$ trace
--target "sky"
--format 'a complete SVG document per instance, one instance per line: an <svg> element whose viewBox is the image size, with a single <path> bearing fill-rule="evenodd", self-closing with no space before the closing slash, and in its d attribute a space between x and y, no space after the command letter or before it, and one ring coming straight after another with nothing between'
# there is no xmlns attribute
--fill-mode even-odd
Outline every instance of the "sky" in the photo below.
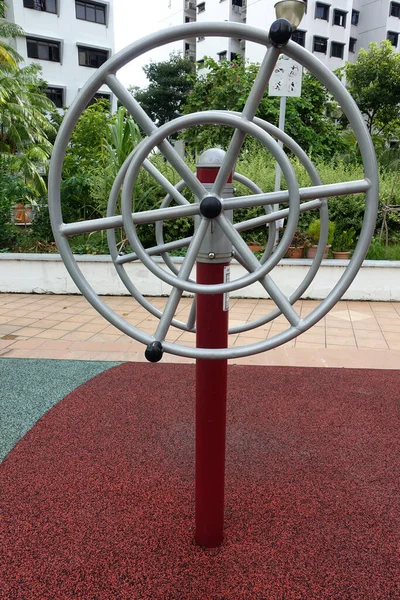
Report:
<svg viewBox="0 0 400 600"><path fill-rule="evenodd" d="M158 8L162 0L114 0L115 32L115 50L117 52L148 34L158 30L159 26L158 12ZM146 77L142 69L143 65L149 64L151 57L148 53L130 63L118 72L118 77L125 86L134 85L141 87L146 86Z"/></svg>

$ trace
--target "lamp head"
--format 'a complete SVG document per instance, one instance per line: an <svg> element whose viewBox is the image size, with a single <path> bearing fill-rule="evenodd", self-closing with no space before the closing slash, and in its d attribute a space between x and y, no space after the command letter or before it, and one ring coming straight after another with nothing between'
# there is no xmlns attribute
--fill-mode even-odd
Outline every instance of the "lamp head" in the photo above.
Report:
<svg viewBox="0 0 400 600"><path fill-rule="evenodd" d="M297 29L304 15L307 6L305 0L279 0L275 5L275 11L277 19L285 19L290 22L293 30Z"/></svg>

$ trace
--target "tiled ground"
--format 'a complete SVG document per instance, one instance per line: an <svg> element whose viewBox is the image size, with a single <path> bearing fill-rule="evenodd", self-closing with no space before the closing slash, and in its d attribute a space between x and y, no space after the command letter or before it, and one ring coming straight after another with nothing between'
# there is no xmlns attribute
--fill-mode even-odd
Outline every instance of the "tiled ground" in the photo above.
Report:
<svg viewBox="0 0 400 600"><path fill-rule="evenodd" d="M32 295L23 294L0 294L0 356L11 357L127 361L144 361L144 346L124 335L101 316L81 296ZM396 369L400 367L400 302L343 302L337 304L329 315L308 331L294 340L274 350L246 358L231 361L232 363L280 365L385 368ZM157 320L129 297L106 297L102 298L113 310L132 324L149 333L154 333ZM269 300L231 299L230 324L235 325L250 321L269 313L275 305ZM253 343L287 329L288 323L282 315L266 325L239 335L230 335L230 345L243 345ZM167 339L183 345L194 346L194 335L171 327ZM319 303L314 301L299 301L294 307L303 316L312 311ZM186 321L192 300L186 297L182 301L176 316L179 320ZM162 308L166 301L165 297L149 299L157 308ZM166 354L162 360L170 362L190 361Z"/></svg>

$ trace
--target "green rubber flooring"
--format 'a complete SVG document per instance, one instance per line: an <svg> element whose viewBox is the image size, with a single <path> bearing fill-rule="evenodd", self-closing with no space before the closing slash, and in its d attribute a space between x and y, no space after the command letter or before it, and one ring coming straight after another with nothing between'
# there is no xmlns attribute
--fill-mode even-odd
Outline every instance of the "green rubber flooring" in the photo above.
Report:
<svg viewBox="0 0 400 600"><path fill-rule="evenodd" d="M0 358L0 461L2 461L15 445L45 413L65 396L77 387L102 372L121 363L117 362L104 362L36 359L15 359Z"/></svg>

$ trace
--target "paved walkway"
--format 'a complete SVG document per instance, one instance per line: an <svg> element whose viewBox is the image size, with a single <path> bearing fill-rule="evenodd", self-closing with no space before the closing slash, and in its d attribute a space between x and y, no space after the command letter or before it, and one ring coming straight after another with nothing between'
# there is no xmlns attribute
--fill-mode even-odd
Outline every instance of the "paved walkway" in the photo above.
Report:
<svg viewBox="0 0 400 600"><path fill-rule="evenodd" d="M111 361L144 361L144 346L124 335L94 310L83 297L27 294L0 294L0 356L13 358L42 358ZM342 302L338 303L328 315L309 331L277 349L254 356L230 361L235 364L279 365L396 369L400 368L400 302ZM103 297L104 301L119 315L142 330L151 333L155 331L157 320L129 297ZM275 306L270 300L231 299L230 321L231 325L247 322L267 313ZM286 319L282 316L259 328L239 335L230 336L230 345L244 345L272 336L288 327ZM171 327L167 340L194 347L194 335ZM304 317L320 303L315 301L299 301L294 307ZM183 298L176 315L182 321L188 318L191 299ZM165 354L163 362L192 362L192 360ZM152 303L160 309L164 306L167 298L152 298Z"/></svg>

